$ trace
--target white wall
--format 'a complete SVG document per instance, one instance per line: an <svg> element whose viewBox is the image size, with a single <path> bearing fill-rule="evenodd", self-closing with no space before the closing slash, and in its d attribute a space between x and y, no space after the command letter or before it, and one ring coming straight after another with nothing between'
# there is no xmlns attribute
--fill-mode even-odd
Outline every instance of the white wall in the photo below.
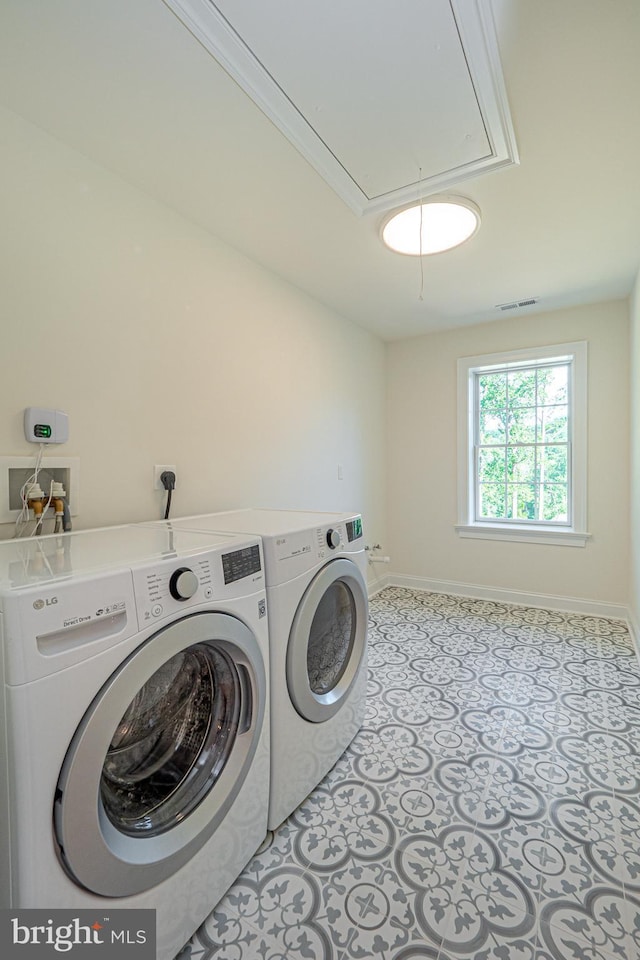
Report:
<svg viewBox="0 0 640 960"><path fill-rule="evenodd" d="M630 588L630 613L637 640L640 646L640 272L639 272L631 299L630 306L631 333L630 344L631 368L631 565Z"/></svg>
<svg viewBox="0 0 640 960"><path fill-rule="evenodd" d="M36 448L25 441L22 428L23 408L34 404L66 410L70 419L70 441L50 453L80 458L80 528L161 517L163 494L152 491L153 463L178 465L173 515L246 506L363 511L367 541L384 540L384 346L377 338L349 323L160 204L11 113L0 112L2 147L0 261L2 300L0 455L35 455ZM12 536L13 527L3 526L0 537ZM342 464L344 480L337 480L338 463Z"/></svg>
<svg viewBox="0 0 640 960"><path fill-rule="evenodd" d="M391 570L396 574L561 598L578 598L626 607L629 594L629 305L621 301L517 318L405 340L388 346L388 397L390 467L388 491L389 551L392 555ZM589 358L588 462L588 528L594 539L584 548L458 538L453 527L456 521L456 362L459 357L576 340L588 340Z"/></svg>

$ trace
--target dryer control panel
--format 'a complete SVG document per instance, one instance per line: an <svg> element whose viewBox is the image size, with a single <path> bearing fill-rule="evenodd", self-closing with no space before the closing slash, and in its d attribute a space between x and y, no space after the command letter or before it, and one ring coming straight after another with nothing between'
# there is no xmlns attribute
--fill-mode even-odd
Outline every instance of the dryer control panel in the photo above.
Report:
<svg viewBox="0 0 640 960"><path fill-rule="evenodd" d="M362 524L362 520L359 516L346 523L347 538L350 543L362 538L363 534Z"/></svg>
<svg viewBox="0 0 640 960"><path fill-rule="evenodd" d="M317 553L318 559L323 559L339 553L343 550L346 539L345 534L345 525L341 523L328 527L321 527L316 529Z"/></svg>
<svg viewBox="0 0 640 960"><path fill-rule="evenodd" d="M279 567L278 582L286 575L294 576L309 568L309 563L314 564L320 561L327 561L344 554L363 550L362 536L362 522L359 516L347 521L337 520L332 523L303 530L290 532L273 537L269 543Z"/></svg>

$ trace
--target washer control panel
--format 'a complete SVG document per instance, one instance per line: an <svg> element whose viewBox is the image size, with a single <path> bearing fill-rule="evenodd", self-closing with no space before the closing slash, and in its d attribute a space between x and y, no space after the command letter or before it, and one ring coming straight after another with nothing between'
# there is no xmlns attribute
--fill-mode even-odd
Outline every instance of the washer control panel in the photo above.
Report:
<svg viewBox="0 0 640 960"><path fill-rule="evenodd" d="M225 584L229 584L253 575L260 572L262 568L260 552L259 546L256 544L251 546L239 549L222 555L222 565Z"/></svg>
<svg viewBox="0 0 640 960"><path fill-rule="evenodd" d="M238 546L231 541L227 549L221 549L178 553L173 551L152 565L141 565L132 569L139 623L141 627L214 599L223 602L228 599L242 596L264 588L263 556L260 542L251 538L243 542L244 538L238 538Z"/></svg>
<svg viewBox="0 0 640 960"><path fill-rule="evenodd" d="M171 576L169 582L169 589L172 597L179 601L185 601L194 596L199 586L198 576L188 567L179 567Z"/></svg>
<svg viewBox="0 0 640 960"><path fill-rule="evenodd" d="M174 611L179 607L201 603L214 597L211 556L195 556L182 563L177 557L156 566L151 570L134 570L134 581L139 608L140 626L158 620Z"/></svg>

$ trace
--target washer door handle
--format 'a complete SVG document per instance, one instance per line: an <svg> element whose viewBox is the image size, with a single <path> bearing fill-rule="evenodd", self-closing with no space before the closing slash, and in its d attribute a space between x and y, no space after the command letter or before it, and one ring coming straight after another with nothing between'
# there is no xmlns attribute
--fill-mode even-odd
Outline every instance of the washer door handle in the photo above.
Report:
<svg viewBox="0 0 640 960"><path fill-rule="evenodd" d="M237 662L236 667L240 683L241 691L241 695L240 712L238 724L238 735L242 735L251 729L253 718L253 691L249 673L245 665Z"/></svg>

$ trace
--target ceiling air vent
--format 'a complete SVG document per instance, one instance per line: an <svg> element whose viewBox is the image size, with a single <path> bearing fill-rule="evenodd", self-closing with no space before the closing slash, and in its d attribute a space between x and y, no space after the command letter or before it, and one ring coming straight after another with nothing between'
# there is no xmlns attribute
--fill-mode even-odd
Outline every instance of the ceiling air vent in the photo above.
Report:
<svg viewBox="0 0 640 960"><path fill-rule="evenodd" d="M530 306L538 303L540 299L534 297L512 302L505 303L496 305L496 308L505 311L518 309Z"/></svg>

